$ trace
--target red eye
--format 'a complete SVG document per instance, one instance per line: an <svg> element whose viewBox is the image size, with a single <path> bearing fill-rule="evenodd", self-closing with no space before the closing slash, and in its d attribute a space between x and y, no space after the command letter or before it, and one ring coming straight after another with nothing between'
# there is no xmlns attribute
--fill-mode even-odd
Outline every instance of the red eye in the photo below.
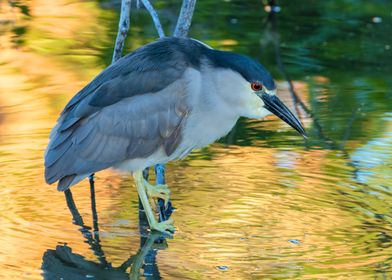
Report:
<svg viewBox="0 0 392 280"><path fill-rule="evenodd" d="M251 85L252 90L254 91L258 91L262 90L263 87L261 83L257 82L252 82Z"/></svg>

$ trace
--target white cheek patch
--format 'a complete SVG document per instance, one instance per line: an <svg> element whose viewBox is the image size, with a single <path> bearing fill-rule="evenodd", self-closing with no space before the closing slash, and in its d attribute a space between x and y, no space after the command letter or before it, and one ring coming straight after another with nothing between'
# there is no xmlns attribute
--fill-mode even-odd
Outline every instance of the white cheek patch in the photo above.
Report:
<svg viewBox="0 0 392 280"><path fill-rule="evenodd" d="M270 95L272 96L276 95L276 89L272 90L265 89L265 92Z"/></svg>
<svg viewBox="0 0 392 280"><path fill-rule="evenodd" d="M246 96L246 101L245 101L241 111L241 116L259 119L271 114L269 111L264 108L264 103L262 99L253 91L248 91L243 93L243 96Z"/></svg>
<svg viewBox="0 0 392 280"><path fill-rule="evenodd" d="M260 107L259 109L258 116L255 118L261 119L267 116L272 114L272 113L263 107Z"/></svg>
<svg viewBox="0 0 392 280"><path fill-rule="evenodd" d="M250 109L242 116L250 118L261 119L271 114L271 112L266 109L262 106L259 107Z"/></svg>

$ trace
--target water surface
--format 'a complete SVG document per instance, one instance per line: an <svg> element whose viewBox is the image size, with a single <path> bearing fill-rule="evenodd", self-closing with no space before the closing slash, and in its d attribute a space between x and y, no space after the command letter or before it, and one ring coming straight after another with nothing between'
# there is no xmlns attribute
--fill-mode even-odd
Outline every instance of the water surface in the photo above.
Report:
<svg viewBox="0 0 392 280"><path fill-rule="evenodd" d="M299 96L312 111L317 121L301 113L310 137L306 141L274 116L262 121L241 119L230 135L209 147L195 151L183 161L170 163L167 167L167 180L172 190L172 201L177 210L173 214L177 231L174 237L160 244L147 241L150 251L144 267L140 272L147 279L156 279L158 274L164 279L392 279L392 216L392 81L390 77L392 61L392 6L390 1L307 1L279 1L282 11L275 16L274 26L267 23L267 15L260 1L199 1L190 34L214 47L247 54L263 62L277 79L280 97L292 107L292 100L284 74L276 62L279 56ZM135 261L140 254L140 242L137 195L131 177L110 171L99 172L96 181L96 205L99 218L99 243L93 227L89 186L87 180L72 188L73 197L85 226L71 215L63 194L46 185L43 178L43 153L48 141L48 134L64 104L83 86L110 63L117 26L119 6L108 1L37 1L0 2L0 200L0 279L59 279L67 275L75 279L98 277L109 279L129 279L130 269L125 261ZM135 10L125 50L130 51L157 38L147 13ZM177 1L156 1L157 6L167 33L174 26L178 7Z"/></svg>

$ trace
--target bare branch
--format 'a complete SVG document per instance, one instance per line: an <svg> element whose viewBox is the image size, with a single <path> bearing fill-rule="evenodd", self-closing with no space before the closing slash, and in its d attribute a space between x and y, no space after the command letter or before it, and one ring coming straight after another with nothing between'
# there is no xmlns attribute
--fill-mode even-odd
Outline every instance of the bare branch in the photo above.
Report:
<svg viewBox="0 0 392 280"><path fill-rule="evenodd" d="M326 144L330 147L339 149L339 145L335 141L324 135L323 129L321 125L319 120L312 110L306 105L298 95L295 90L294 86L290 77L288 73L285 69L284 64L281 57L280 44L278 33L275 31L276 27L276 20L275 16L276 12L276 9L274 9L275 1L271 0L268 2L270 6L271 4L271 9L268 15L267 24L267 29L271 36L271 40L274 46L275 50L275 56L278 67L284 78L287 82L289 86L289 91L291 95L296 112L298 117L301 118L299 108L301 108L312 120L317 132L320 139L323 139Z"/></svg>
<svg viewBox="0 0 392 280"><path fill-rule="evenodd" d="M127 33L130 27L130 20L131 4L131 0L122 0L121 7L121 11L119 24L119 28L113 53L112 62L113 63L119 59L121 58L124 44Z"/></svg>
<svg viewBox="0 0 392 280"><path fill-rule="evenodd" d="M302 100L298 95L295 90L294 86L290 77L285 68L281 58L280 46L279 45L279 40L277 36L274 36L273 42L275 49L275 54L276 60L278 67L284 78L287 82L289 86L289 91L291 95L296 113L297 117L301 118L299 107L303 109L308 116L312 119L320 137L321 138L330 141L332 140L324 135L322 127L316 115L312 111ZM274 28L274 26L271 27Z"/></svg>
<svg viewBox="0 0 392 280"><path fill-rule="evenodd" d="M121 0L121 11L119 23L119 28L113 53L112 64L122 57L122 52L125 40L130 27L131 0ZM188 33L191 24L194 8L195 10L196 0L183 0L181 10L173 36L180 37L186 37ZM140 0L152 17L155 26L160 38L165 37L163 29L157 13L149 0ZM166 208L162 199L158 199L158 204L160 215L159 220L162 221L167 220L170 216L173 210L170 201L167 208ZM157 184L165 184L165 166L160 164L155 165L156 181ZM143 174L146 180L148 179L148 169L145 169ZM138 217L140 224L147 219ZM136 5L139 10L139 0L136 0ZM139 202L139 209L142 209L140 201ZM91 178L93 178L92 174Z"/></svg>
<svg viewBox="0 0 392 280"><path fill-rule="evenodd" d="M345 131L344 136L340 145L342 150L344 150L347 142L352 131L353 125L360 112L361 112L364 105L362 102L359 107L354 110L350 119L348 122L348 125Z"/></svg>
<svg viewBox="0 0 392 280"><path fill-rule="evenodd" d="M180 13L175 30L173 34L174 37L186 37L188 34L192 19L196 3L196 0L183 0L183 1Z"/></svg>
<svg viewBox="0 0 392 280"><path fill-rule="evenodd" d="M157 30L159 37L161 38L165 37L165 35L161 24L157 13L152 5L149 1L150 0L140 0L144 3L143 4L150 14L153 20L155 26Z"/></svg>

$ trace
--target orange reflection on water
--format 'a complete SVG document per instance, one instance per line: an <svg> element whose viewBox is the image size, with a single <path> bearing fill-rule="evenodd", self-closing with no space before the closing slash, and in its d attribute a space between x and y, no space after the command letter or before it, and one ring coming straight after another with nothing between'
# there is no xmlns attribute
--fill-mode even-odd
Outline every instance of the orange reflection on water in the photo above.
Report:
<svg viewBox="0 0 392 280"><path fill-rule="evenodd" d="M369 195L358 196L360 184L353 183L354 168L348 164L349 159L336 151L321 149L305 149L301 146L294 146L290 141L301 141L295 136L277 139L282 146L272 147L258 139L251 139L253 146L223 146L218 144L194 153L188 158L168 165L167 180L172 190L172 198L177 211L173 214L178 230L173 240L169 240L169 248L159 253L158 260L162 276L170 279L259 279L277 276L302 279L363 279L372 274L373 269L389 258L391 251L390 247L381 248L377 233L391 231L391 226L380 220L369 218L366 210L384 214L389 206L388 201ZM2 50L0 58L0 158L1 162L0 215L0 279L40 279L42 256L46 250L55 248L59 242L66 242L74 251L90 260L96 259L71 219L62 194L55 191L55 186L46 186L43 177L43 153L47 143L49 132L66 101L103 68L94 52L94 48L84 47L87 43L106 36L107 26L100 25L99 18L104 13L94 2L71 3L64 1L31 1L31 19L17 13L17 23L27 27L27 33L23 36L24 44L15 47L14 36L10 29L1 37ZM139 248L137 221L137 199L132 180L111 171L97 173L97 203L103 247L110 261L117 266ZM88 182L84 182L73 188L75 200L87 224L91 224L91 219ZM287 131L287 126L271 116L267 122L251 121L246 124L262 133L268 122L268 130ZM305 101L309 90L307 82L296 81L295 86ZM281 97L288 103L290 96L285 83L279 83ZM379 177L372 178L371 186L385 184ZM227 266L229 270L222 273L215 268L220 265ZM373 223L372 230L364 231L368 219ZM315 77L320 84L328 82L327 78ZM385 165L376 169L381 174L386 174ZM360 143L350 142L351 148L355 149ZM386 127L385 131L391 133L392 127ZM372 207L366 204L372 200Z"/></svg>

